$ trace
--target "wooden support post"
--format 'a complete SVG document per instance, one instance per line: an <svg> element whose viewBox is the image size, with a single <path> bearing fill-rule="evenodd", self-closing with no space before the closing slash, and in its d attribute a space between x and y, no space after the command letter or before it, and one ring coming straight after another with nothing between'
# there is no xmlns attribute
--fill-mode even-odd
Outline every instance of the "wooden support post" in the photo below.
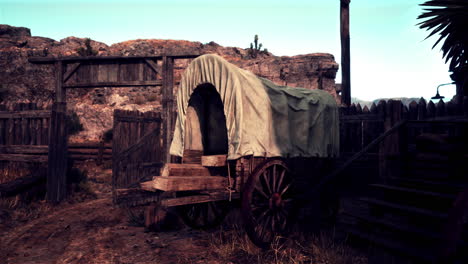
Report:
<svg viewBox="0 0 468 264"><path fill-rule="evenodd" d="M167 56L163 56L162 73L162 90L163 112L163 128L164 133L163 138L163 152L165 156L163 158L163 162L169 163L171 160L169 150L172 138L172 134L174 123L173 116L174 108L173 95L174 77L173 72L174 62L174 58Z"/></svg>
<svg viewBox="0 0 468 264"><path fill-rule="evenodd" d="M342 85L341 100L343 105L350 106L351 102L351 94L350 71L350 44L349 21L349 8L350 0L341 0L340 9L340 17L341 25L340 23L341 43L341 59L342 81Z"/></svg>
<svg viewBox="0 0 468 264"><path fill-rule="evenodd" d="M48 202L54 203L58 203L66 197L66 183L67 161L67 131L65 119L66 119L66 92L63 88L63 62L59 61L55 62L56 82L56 94L55 101L52 108L49 135L48 171L47 176L47 193L46 198Z"/></svg>

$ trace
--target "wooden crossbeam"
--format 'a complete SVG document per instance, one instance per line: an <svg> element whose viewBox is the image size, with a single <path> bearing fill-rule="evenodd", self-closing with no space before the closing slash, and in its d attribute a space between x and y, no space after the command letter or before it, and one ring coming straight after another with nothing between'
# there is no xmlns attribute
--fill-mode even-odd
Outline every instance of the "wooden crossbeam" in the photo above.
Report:
<svg viewBox="0 0 468 264"><path fill-rule="evenodd" d="M157 68L157 66L155 62L149 59L145 59L145 61L150 67L154 72L156 74L158 73Z"/></svg>
<svg viewBox="0 0 468 264"><path fill-rule="evenodd" d="M67 70L64 75L63 78L63 82L65 82L71 77L73 73L75 73L77 69L78 69L81 64L79 63L75 63L70 65L70 69L67 69Z"/></svg>
<svg viewBox="0 0 468 264"><path fill-rule="evenodd" d="M158 80L153 80L155 81L129 81L107 82L103 82L85 83L69 84L62 86L65 88L86 88L107 87L119 87L140 86L162 86L162 82Z"/></svg>

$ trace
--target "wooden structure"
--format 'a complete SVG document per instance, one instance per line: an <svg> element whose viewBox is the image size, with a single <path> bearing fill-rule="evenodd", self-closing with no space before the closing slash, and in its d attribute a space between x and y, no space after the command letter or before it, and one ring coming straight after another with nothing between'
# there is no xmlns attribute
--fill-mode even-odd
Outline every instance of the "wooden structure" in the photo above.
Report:
<svg viewBox="0 0 468 264"><path fill-rule="evenodd" d="M55 96L51 115L49 139L47 188L47 200L51 202L60 202L66 195L67 140L65 119L66 111L66 90L73 88L118 87L145 86L162 86L163 103L164 111L163 115L165 136L162 147L166 149L169 143L172 123L173 101L173 87L174 83L173 74L174 59L187 59L196 57L196 55L166 55L163 56L127 57L119 56L97 57L37 57L28 59L31 63L54 64L56 76ZM157 66L159 62L163 63L161 69Z"/></svg>
<svg viewBox="0 0 468 264"><path fill-rule="evenodd" d="M344 230L352 240L367 241L371 243L400 253L415 259L433 263L439 258L445 260L455 257L462 263L467 262L466 249L467 233L468 227L464 221L468 207L466 199L468 150L468 98L465 96L463 104L445 103L441 100L436 104L422 100L418 103L414 102L405 107L398 101L380 102L383 119L376 122L385 132L363 148L348 146L342 147L355 149L351 158L327 178L337 177L341 174L340 185L346 186L342 200L342 209L339 218L340 229ZM363 111L355 106L347 110L355 113L351 115L357 121L362 115L361 125L365 126L369 119L369 111ZM359 135L358 131L349 131L350 134ZM367 155L373 155L377 158L369 160ZM375 117L379 111L374 107Z"/></svg>
<svg viewBox="0 0 468 264"><path fill-rule="evenodd" d="M340 26L341 46L341 50L342 84L342 90L341 94L342 104L346 106L351 106L351 89L350 58L350 44L349 21L349 8L350 0L340 0Z"/></svg>

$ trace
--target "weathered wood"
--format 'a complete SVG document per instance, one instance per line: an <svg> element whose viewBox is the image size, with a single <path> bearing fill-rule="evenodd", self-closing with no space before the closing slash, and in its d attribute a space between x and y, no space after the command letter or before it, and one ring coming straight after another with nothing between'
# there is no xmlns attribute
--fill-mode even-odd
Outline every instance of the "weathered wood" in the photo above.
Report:
<svg viewBox="0 0 468 264"><path fill-rule="evenodd" d="M69 149L69 150L74 149L97 149L101 147L99 142L87 142L85 143L71 143L68 145ZM112 144L106 143L103 146L104 149L112 149Z"/></svg>
<svg viewBox="0 0 468 264"><path fill-rule="evenodd" d="M418 120L424 120L426 118L426 114L427 108L426 102L423 97L419 100L418 107Z"/></svg>
<svg viewBox="0 0 468 264"><path fill-rule="evenodd" d="M351 103L351 84L350 77L351 79L350 70L350 45L349 22L349 8L350 0L340 0L340 26L341 48L342 84L341 100L343 105L349 106Z"/></svg>
<svg viewBox="0 0 468 264"><path fill-rule="evenodd" d="M227 155L211 155L207 156L202 156L201 159L201 164L202 166L213 167L219 167L226 166L227 164Z"/></svg>
<svg viewBox="0 0 468 264"><path fill-rule="evenodd" d="M0 160L5 161L25 162L34 162L41 163L48 162L48 160L47 156L43 155L36 155L16 154L0 154Z"/></svg>
<svg viewBox="0 0 468 264"><path fill-rule="evenodd" d="M203 150L195 150L185 149L183 154L182 163L187 164L201 164L201 158L203 154Z"/></svg>
<svg viewBox="0 0 468 264"><path fill-rule="evenodd" d="M216 201L228 200L230 199L235 200L240 198L240 194L239 193L235 193L229 194L229 192L215 192L213 193L204 194L198 195L193 195L184 197L170 198L163 199L161 202L161 205L167 207L177 206L191 204L202 203Z"/></svg>
<svg viewBox="0 0 468 264"><path fill-rule="evenodd" d="M48 146L46 145L0 145L0 153L17 154L47 154L48 152Z"/></svg>
<svg viewBox="0 0 468 264"><path fill-rule="evenodd" d="M436 116L436 109L435 104L431 101L430 100L427 106L427 118L432 118Z"/></svg>
<svg viewBox="0 0 468 264"><path fill-rule="evenodd" d="M4 112L0 112L0 119L11 119L16 118L14 119L25 118L50 118L50 114L51 115L49 110L31 110L29 111L16 111Z"/></svg>
<svg viewBox="0 0 468 264"><path fill-rule="evenodd" d="M173 114L174 110L173 101L174 71L173 73L174 61L174 57L163 56L162 73L162 82L163 80L162 93L163 117L164 118L163 125L163 131L164 129L163 138L163 150L165 154L164 161L170 162L171 159L169 151L169 147L172 139L173 123Z"/></svg>
<svg viewBox="0 0 468 264"><path fill-rule="evenodd" d="M71 77L73 73L75 73L77 69L78 69L81 64L79 63L74 63L72 64L68 64L67 67L67 71L65 73L63 77L63 83L65 83Z"/></svg>
<svg viewBox="0 0 468 264"><path fill-rule="evenodd" d="M394 133L390 135L383 141L379 151L380 153L380 159L379 172L381 180L385 182L388 177L394 177L399 176L400 171L401 167L399 162L389 158L390 156L394 156L399 155L401 150L400 141L400 137L399 133ZM384 125L385 130L389 130L402 120L402 103L399 101L389 100L387 104L387 113Z"/></svg>
<svg viewBox="0 0 468 264"><path fill-rule="evenodd" d="M158 74L157 65L155 62L149 59L145 59L144 61L148 64L155 74Z"/></svg>
<svg viewBox="0 0 468 264"><path fill-rule="evenodd" d="M51 120L49 139L48 167L47 184L47 191L46 200L52 203L57 203L63 200L66 196L66 181L67 159L67 131L65 119L66 119L66 102L56 102L53 106ZM56 79L61 80L61 77Z"/></svg>
<svg viewBox="0 0 468 264"><path fill-rule="evenodd" d="M212 176L208 168L202 166L198 164L184 164L170 163L166 163L163 168L161 174L161 176L189 176L193 175L204 176Z"/></svg>
<svg viewBox="0 0 468 264"><path fill-rule="evenodd" d="M95 62L108 61L136 61L144 59L148 59L159 60L163 59L164 56L88 56L86 57L31 57L27 60L32 63L53 63L57 61L68 62L80 62L91 61ZM198 54L172 54L167 56L173 59L190 59L195 58L199 56Z"/></svg>
<svg viewBox="0 0 468 264"><path fill-rule="evenodd" d="M155 129L138 140L138 142L134 144L130 147L124 150L120 153L117 155L116 162L118 162L125 158L129 154L142 147L147 143L147 140L155 136L159 135L159 128L158 128L156 129Z"/></svg>
<svg viewBox="0 0 468 264"><path fill-rule="evenodd" d="M80 83L76 83L64 85L65 88L87 88L106 87L121 87L142 86L160 86L162 85L161 81L157 80L145 81L138 81L134 80L133 81L129 81L107 82L100 82Z"/></svg>
<svg viewBox="0 0 468 264"><path fill-rule="evenodd" d="M163 176L155 176L152 181L152 185L149 183L142 183L141 186L143 188L149 188L144 190L150 190L175 191L205 190L224 189L226 188L228 183L226 177L216 176L171 176L167 177Z"/></svg>
<svg viewBox="0 0 468 264"><path fill-rule="evenodd" d="M408 119L412 120L416 120L418 117L418 103L417 103L414 101L412 101L409 105L409 112Z"/></svg>
<svg viewBox="0 0 468 264"><path fill-rule="evenodd" d="M96 148L85 148L81 149L75 148L69 148L68 150L70 154L84 154L89 155L87 154L99 156L100 155L112 155L112 149L104 149L100 150L99 146L96 146Z"/></svg>
<svg viewBox="0 0 468 264"><path fill-rule="evenodd" d="M45 183L46 178L46 174L44 173L35 173L35 174L18 178L12 181L0 184L0 198L2 198L14 196L22 192L27 190L31 187L40 184Z"/></svg>
<svg viewBox="0 0 468 264"><path fill-rule="evenodd" d="M435 115L436 117L440 117L445 116L446 113L445 104L443 100L439 100L439 101L436 106L436 110Z"/></svg>
<svg viewBox="0 0 468 264"><path fill-rule="evenodd" d="M121 207L143 205L148 204L154 202L158 202L160 199L160 192L151 192L145 191L140 188L128 188L126 189L114 189L114 202Z"/></svg>

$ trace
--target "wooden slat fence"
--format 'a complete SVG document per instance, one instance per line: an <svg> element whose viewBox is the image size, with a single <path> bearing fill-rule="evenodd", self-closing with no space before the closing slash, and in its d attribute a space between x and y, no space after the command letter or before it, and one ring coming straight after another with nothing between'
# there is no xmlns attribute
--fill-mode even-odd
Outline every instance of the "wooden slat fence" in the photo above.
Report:
<svg viewBox="0 0 468 264"><path fill-rule="evenodd" d="M160 113L154 112L149 112L143 113L136 111L114 110L113 142L112 150L113 162L113 188L127 188L137 186L140 181L151 179L152 176L158 175L162 164L165 153L162 150L162 122Z"/></svg>

